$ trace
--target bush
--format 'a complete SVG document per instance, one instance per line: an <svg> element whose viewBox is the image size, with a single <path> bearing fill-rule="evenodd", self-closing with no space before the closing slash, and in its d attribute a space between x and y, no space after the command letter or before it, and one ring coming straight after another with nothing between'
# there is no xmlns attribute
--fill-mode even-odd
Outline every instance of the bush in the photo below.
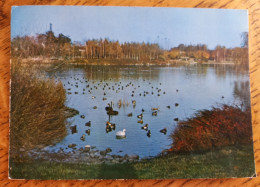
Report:
<svg viewBox="0 0 260 187"><path fill-rule="evenodd" d="M30 66L20 65L18 61L13 61L11 69L11 109L10 113L11 117L10 126L10 156L14 157L20 154L18 150L27 150L41 146L51 144L63 138L66 134L66 117L64 112L65 108L64 104L66 100L66 94L62 84L53 80L40 77L39 71Z"/></svg>
<svg viewBox="0 0 260 187"><path fill-rule="evenodd" d="M207 150L213 147L217 147L224 146L240 144L247 144L252 143L251 111L248 109L245 111L237 107L225 105L219 108L212 108L212 110L207 110L199 111L195 116L184 121L179 122L178 125L179 125L171 135L173 142L171 149L169 149L169 152L187 152L202 151Z"/></svg>

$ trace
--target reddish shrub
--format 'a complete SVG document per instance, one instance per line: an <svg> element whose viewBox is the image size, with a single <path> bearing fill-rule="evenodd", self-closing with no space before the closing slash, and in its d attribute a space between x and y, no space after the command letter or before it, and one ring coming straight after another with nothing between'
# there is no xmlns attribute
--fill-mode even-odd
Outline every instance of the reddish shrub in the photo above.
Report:
<svg viewBox="0 0 260 187"><path fill-rule="evenodd" d="M195 116L184 121L179 122L178 125L179 125L171 135L173 142L171 149L169 149L169 152L190 152L207 150L213 147L228 146L226 145L245 144L252 143L252 136L251 115L250 108L244 111L238 107L224 105L219 108L212 108L212 110L202 110L195 114Z"/></svg>

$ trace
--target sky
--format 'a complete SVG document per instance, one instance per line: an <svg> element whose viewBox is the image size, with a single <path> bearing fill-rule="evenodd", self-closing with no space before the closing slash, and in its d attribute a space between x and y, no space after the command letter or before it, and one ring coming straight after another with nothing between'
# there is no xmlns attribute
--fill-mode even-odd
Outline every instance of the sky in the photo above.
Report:
<svg viewBox="0 0 260 187"><path fill-rule="evenodd" d="M187 45L206 44L208 48L213 49L218 45L223 45L229 48L238 47L241 45L241 32L248 32L248 15L247 10L214 9L182 8L121 7L95 6L13 6L11 16L11 37L28 35L32 36L38 33L44 33L49 30L51 22L52 24L52 30L56 36L60 33L70 37L72 41L76 41L83 42L90 39L108 38L111 40L117 40L121 43L126 42L141 42L158 43L162 48L167 49L178 46L180 43Z"/></svg>

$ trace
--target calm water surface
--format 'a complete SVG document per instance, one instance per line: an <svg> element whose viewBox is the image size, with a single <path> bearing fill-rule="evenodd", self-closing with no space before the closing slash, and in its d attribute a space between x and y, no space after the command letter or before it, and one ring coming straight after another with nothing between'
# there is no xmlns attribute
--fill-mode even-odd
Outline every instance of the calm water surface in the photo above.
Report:
<svg viewBox="0 0 260 187"><path fill-rule="evenodd" d="M67 128L68 134L62 141L53 146L46 148L51 151L58 151L61 147L66 151L71 151L68 145L74 143L80 148L86 145L96 146L96 149L103 150L109 147L113 150L111 154L137 154L141 157L155 156L165 149L169 149L172 142L170 135L176 127L177 123L174 119L184 120L193 115L199 110L206 109L222 104L239 104L249 105L249 77L247 71L237 73L235 66L231 65L196 65L173 67L162 67L110 66L75 66L69 65L56 72L49 75L50 76L55 75L57 79L62 81L67 92L67 106L78 110L80 114L68 120L70 124ZM112 108L120 113L110 118L110 122L116 123L116 130L106 133L106 122L109 121L109 117L104 109L111 100L114 104ZM116 139L116 132L126 128L126 139ZM151 132L151 136L147 137L147 131L140 128L147 123L148 127ZM151 107L159 107L158 115L153 117ZM143 124L139 124L137 116L143 112ZM77 125L77 133L72 134L70 127ZM167 134L165 135L159 132L162 128L167 128ZM79 139L84 133L86 135L85 142ZM84 126L87 121L91 121L91 127ZM125 105L117 106L120 99ZM90 129L90 135L85 133L86 129ZM136 100L136 107L133 106L132 100ZM131 118L126 115L130 113L134 113ZM80 115L85 115L85 119L81 119ZM92 108L97 105L97 109ZM179 104L176 108L175 103ZM103 100L104 96L107 100ZM170 109L166 107L170 105Z"/></svg>

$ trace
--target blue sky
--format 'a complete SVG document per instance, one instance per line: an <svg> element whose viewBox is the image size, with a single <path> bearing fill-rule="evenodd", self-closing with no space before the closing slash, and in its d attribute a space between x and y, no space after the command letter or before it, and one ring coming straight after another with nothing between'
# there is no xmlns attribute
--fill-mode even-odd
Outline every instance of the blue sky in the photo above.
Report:
<svg viewBox="0 0 260 187"><path fill-rule="evenodd" d="M18 7L12 7L11 22L11 37L29 35L34 35L38 33L44 33L49 30L49 24L52 23L52 28L55 35L62 33L70 37L74 41L85 41L89 39L109 38L111 40L118 40L121 42L142 42L159 43L160 46L166 49L177 46L182 43L185 44L205 44L212 49L217 45L223 45L227 47L236 47L241 45L241 32L248 32L248 16L246 10L209 9L173 8L128 7L76 6L20 6Z"/></svg>

